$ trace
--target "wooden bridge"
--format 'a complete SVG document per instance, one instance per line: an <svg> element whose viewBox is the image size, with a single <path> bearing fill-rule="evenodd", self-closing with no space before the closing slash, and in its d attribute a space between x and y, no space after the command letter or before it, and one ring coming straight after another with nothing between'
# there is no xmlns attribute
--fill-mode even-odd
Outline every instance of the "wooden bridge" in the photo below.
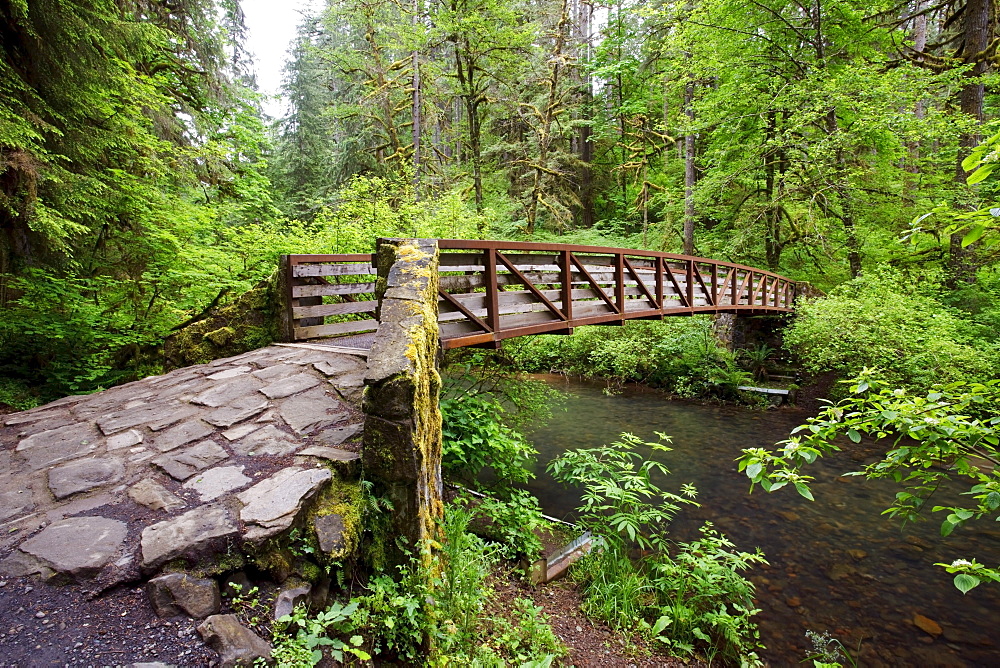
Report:
<svg viewBox="0 0 1000 668"><path fill-rule="evenodd" d="M796 284L789 279L758 268L703 258L650 251L574 245L500 241L438 240L440 271L439 310L440 341L444 349L469 346L497 347L503 339L536 334L567 334L582 325L619 325L629 319L651 319L700 313L773 314L792 312ZM365 333L377 330L375 289L378 271L373 254L341 254L337 255L292 255L282 257L286 292L286 339L364 348Z"/></svg>

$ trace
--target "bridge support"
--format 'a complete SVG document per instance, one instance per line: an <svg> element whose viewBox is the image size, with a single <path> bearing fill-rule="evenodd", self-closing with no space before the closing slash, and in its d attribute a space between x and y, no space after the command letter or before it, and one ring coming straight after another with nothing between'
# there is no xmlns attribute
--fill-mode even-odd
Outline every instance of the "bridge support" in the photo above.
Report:
<svg viewBox="0 0 1000 668"><path fill-rule="evenodd" d="M376 287L379 327L368 358L363 407L365 414L363 465L365 478L373 484L372 494L391 503L392 509L372 546L375 565L388 566L405 562L405 549L416 549L426 560L429 556L430 543L436 536L437 521L442 517L440 378L438 371L440 348L438 336L438 252L436 240L395 240L379 239L377 247L378 278Z"/></svg>

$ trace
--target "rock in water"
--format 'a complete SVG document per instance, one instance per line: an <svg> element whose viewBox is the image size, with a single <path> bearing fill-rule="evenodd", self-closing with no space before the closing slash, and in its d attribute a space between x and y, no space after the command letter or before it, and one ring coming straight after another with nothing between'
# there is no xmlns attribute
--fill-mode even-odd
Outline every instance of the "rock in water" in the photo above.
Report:
<svg viewBox="0 0 1000 668"><path fill-rule="evenodd" d="M938 623L931 619L920 614L915 614L912 620L913 624L925 632L934 637L940 636L943 631L942 627Z"/></svg>

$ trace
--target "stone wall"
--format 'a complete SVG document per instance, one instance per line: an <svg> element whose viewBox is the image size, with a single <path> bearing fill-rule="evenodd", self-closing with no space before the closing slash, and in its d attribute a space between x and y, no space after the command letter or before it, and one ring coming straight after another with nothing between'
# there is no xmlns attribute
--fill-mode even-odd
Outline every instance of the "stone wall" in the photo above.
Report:
<svg viewBox="0 0 1000 668"><path fill-rule="evenodd" d="M394 240L380 239L377 245L379 328L368 358L363 407L365 414L363 462L365 479L371 482L374 496L392 503L392 511L374 535L369 557L375 567L403 563L406 549L428 556L430 541L435 540L437 522L442 515L440 379L438 368L440 349L438 337L438 251L436 241L419 239Z"/></svg>

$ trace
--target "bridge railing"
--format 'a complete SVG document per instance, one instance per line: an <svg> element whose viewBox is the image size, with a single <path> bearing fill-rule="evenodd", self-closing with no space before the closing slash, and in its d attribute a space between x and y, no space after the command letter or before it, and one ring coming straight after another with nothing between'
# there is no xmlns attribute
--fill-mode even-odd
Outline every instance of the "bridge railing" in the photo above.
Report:
<svg viewBox="0 0 1000 668"><path fill-rule="evenodd" d="M440 240L440 337L444 348L494 344L503 339L541 333L568 333L576 326L596 324L619 324L628 319L649 319L706 312L763 313L791 311L795 292L795 283L774 273L738 264L660 252L575 245L500 241Z"/></svg>
<svg viewBox="0 0 1000 668"><path fill-rule="evenodd" d="M284 296L287 306L285 338L293 341L375 331L379 325L374 316L377 305L374 294L377 270L373 254L329 254L325 255L284 255L281 271L286 292ZM327 323L327 317L336 317L340 321Z"/></svg>
<svg viewBox="0 0 1000 668"><path fill-rule="evenodd" d="M542 333L570 333L575 326L622 323L628 319L652 319L705 312L774 313L792 311L796 283L772 272L734 263L652 251L562 244L471 240L438 240L440 271L439 310L440 339L445 348L498 345L503 339ZM379 326L374 316L377 305L374 295L377 270L374 254L341 254L337 255L293 255L283 257L288 309L286 339L303 340L373 331Z"/></svg>

